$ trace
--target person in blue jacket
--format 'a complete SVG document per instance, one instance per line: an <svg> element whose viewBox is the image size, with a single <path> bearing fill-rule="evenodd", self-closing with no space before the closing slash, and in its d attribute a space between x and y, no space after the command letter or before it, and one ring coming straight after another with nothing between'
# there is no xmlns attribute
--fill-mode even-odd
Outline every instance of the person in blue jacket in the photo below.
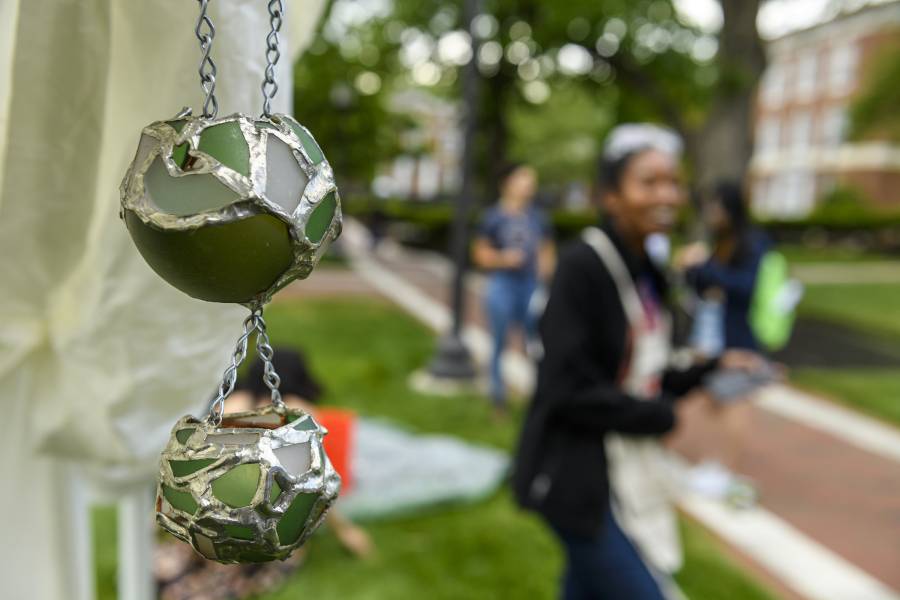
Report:
<svg viewBox="0 0 900 600"><path fill-rule="evenodd" d="M771 243L762 231L752 225L740 186L732 181L718 183L712 199L705 209L704 219L713 239L711 252L700 246L690 247L685 250L681 262L685 270L686 280L701 298L708 297L720 299L723 308L721 337L715 348L740 348L758 351L760 346L753 333L749 321L750 308L754 292L757 274L762 258L771 247Z"/></svg>
<svg viewBox="0 0 900 600"><path fill-rule="evenodd" d="M726 348L739 348L760 353L762 348L753 331L749 320L760 264L772 245L766 235L752 224L740 186L736 183L725 181L718 184L712 197L705 207L703 217L712 239L710 250L700 243L685 248L676 259L676 267L683 269L686 283L695 291L697 298L693 329L689 343L698 353L707 358L714 358ZM777 371L766 363L765 367L751 373L719 368L705 377L704 386L710 398L713 415L719 420L721 429L726 432L726 445L720 451L721 459L706 459L691 471L689 483L694 490L707 496L742 506L754 503L757 495L753 482L734 473L740 470L740 461L745 439L750 429L750 409L748 400L762 387L777 378Z"/></svg>

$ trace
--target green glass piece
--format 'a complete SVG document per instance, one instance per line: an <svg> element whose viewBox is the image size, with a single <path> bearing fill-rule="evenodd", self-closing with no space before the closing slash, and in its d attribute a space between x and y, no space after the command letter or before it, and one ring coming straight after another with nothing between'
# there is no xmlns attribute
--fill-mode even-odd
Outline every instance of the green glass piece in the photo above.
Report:
<svg viewBox="0 0 900 600"><path fill-rule="evenodd" d="M282 545L287 545L292 544L298 540L303 530L308 517L318 497L316 494L312 494L300 493L293 501L282 517L276 527L279 539Z"/></svg>
<svg viewBox="0 0 900 600"><path fill-rule="evenodd" d="M208 127L201 134L198 149L210 155L224 165L245 176L249 176L249 147L238 122L232 121Z"/></svg>
<svg viewBox="0 0 900 600"><path fill-rule="evenodd" d="M331 224L336 210L337 202L335 192L330 192L314 209L310 216L305 228L306 237L313 243L320 243Z"/></svg>
<svg viewBox="0 0 900 600"><path fill-rule="evenodd" d="M286 423L290 423L295 421L301 418L302 415L294 413L287 413L285 416L285 421Z"/></svg>
<svg viewBox="0 0 900 600"><path fill-rule="evenodd" d="M195 298L214 302L245 303L272 286L293 262L292 246L287 224L270 215L257 215L237 221L186 231L162 231L143 223L137 215L130 211L125 212L126 223L134 241L143 257L154 271L176 288Z"/></svg>
<svg viewBox="0 0 900 600"><path fill-rule="evenodd" d="M235 508L249 506L259 486L260 474L260 468L257 463L238 465L213 481L211 485L213 495L226 504Z"/></svg>
<svg viewBox="0 0 900 600"><path fill-rule="evenodd" d="M185 165L187 157L187 152L189 148L189 144L186 142L179 145L173 147L172 156L173 161L181 168L183 169Z"/></svg>
<svg viewBox="0 0 900 600"><path fill-rule="evenodd" d="M183 429L176 432L176 438L180 444L185 444L196 429L191 428L189 429Z"/></svg>
<svg viewBox="0 0 900 600"><path fill-rule="evenodd" d="M294 429L300 431L314 431L318 429L317 425L312 418L308 418L302 420L295 425L294 424Z"/></svg>
<svg viewBox="0 0 900 600"><path fill-rule="evenodd" d="M237 560L242 563L259 563L274 561L274 557L261 551L248 549L240 551L236 555Z"/></svg>
<svg viewBox="0 0 900 600"><path fill-rule="evenodd" d="M289 120L287 122L298 137L302 145L313 164L318 164L324 160L324 154L315 140L303 127Z"/></svg>
<svg viewBox="0 0 900 600"><path fill-rule="evenodd" d="M254 530L248 527L240 525L224 524L223 529L227 535L235 539L250 540L256 539Z"/></svg>
<svg viewBox="0 0 900 600"><path fill-rule="evenodd" d="M163 495L172 507L191 514L195 513L198 507L197 503L189 492L183 492L164 484L162 487Z"/></svg>
<svg viewBox="0 0 900 600"><path fill-rule="evenodd" d="M240 200L240 196L211 174L196 173L178 177L171 177L161 158L157 157L144 175L144 187L153 204L163 212L177 216L186 216L223 208Z"/></svg>
<svg viewBox="0 0 900 600"><path fill-rule="evenodd" d="M172 157L174 161L178 166L183 168L187 157L187 151L189 147L188 143L186 141L185 143L178 145L173 148ZM187 122L183 120L166 121L166 123L174 129L179 134L182 130Z"/></svg>
<svg viewBox="0 0 900 600"><path fill-rule="evenodd" d="M184 477L205 468L214 463L218 459L197 459L195 460L190 460L180 461L170 460L169 462L172 472L175 477Z"/></svg>
<svg viewBox="0 0 900 600"><path fill-rule="evenodd" d="M273 481L270 490L270 495L269 500L270 504L274 504L278 499L281 495L282 491L277 481Z"/></svg>

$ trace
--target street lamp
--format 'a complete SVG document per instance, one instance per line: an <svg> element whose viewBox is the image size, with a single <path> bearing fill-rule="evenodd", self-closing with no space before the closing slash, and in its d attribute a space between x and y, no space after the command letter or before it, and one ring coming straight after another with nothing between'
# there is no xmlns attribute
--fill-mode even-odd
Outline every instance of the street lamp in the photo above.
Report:
<svg viewBox="0 0 900 600"><path fill-rule="evenodd" d="M476 373L471 355L461 338L464 310L464 282L469 243L468 231L470 210L474 188L474 144L478 118L480 78L477 63L478 39L471 24L480 11L480 0L464 0L463 19L471 36L472 54L462 71L463 140L462 181L459 195L455 207L451 238L450 250L454 266L453 284L451 293L452 323L450 330L440 338L436 353L428 368L429 373L436 378L464 381L473 379Z"/></svg>

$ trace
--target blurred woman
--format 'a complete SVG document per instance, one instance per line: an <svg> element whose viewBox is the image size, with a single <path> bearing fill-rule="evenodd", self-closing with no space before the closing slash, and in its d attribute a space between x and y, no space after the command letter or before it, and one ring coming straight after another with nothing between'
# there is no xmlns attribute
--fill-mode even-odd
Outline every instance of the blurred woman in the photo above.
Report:
<svg viewBox="0 0 900 600"><path fill-rule="evenodd" d="M636 124L616 127L606 140L601 163L606 218L602 228L590 228L562 251L540 328L545 354L539 366L537 388L521 435L514 473L514 490L521 505L537 512L548 522L566 550L567 564L562 596L568 600L602 598L652 600L664 598L673 587L668 576L681 565L676 519L670 501L672 490L666 457L658 439L676 426L675 402L695 386L717 363L709 362L680 370L669 369L670 327L666 280L646 254L647 237L672 230L684 198L679 170L680 140L672 132L652 125ZM740 352L728 352L719 361L737 367L752 368L753 358Z"/></svg>
<svg viewBox="0 0 900 600"><path fill-rule="evenodd" d="M740 186L735 182L720 182L704 208L703 217L712 241L711 250L704 244L693 244L682 249L676 257L675 266L684 271L685 279L697 295L694 325L689 344L698 352L708 357L718 356L725 348L741 348L759 352L761 347L750 324L750 313L761 261L772 246L764 233L752 225ZM777 377L776 370L767 365L753 373L720 369L706 377L705 387L713 401L711 405L727 438L721 462L717 460L706 460L692 471L691 482L694 490L718 499L729 499L741 504L752 503L755 493L750 482L731 473L740 468L740 453L750 426L749 405L745 402L760 388Z"/></svg>
<svg viewBox="0 0 900 600"><path fill-rule="evenodd" d="M509 329L518 326L528 342L535 334L535 323L529 311L529 304L541 278L547 276L553 267L554 251L550 228L542 214L531 205L537 186L537 174L531 166L515 164L504 170L500 201L485 214L472 249L475 265L489 272L485 301L485 308L493 340L493 350L490 365L490 392L496 411L503 412L506 407L506 391L501 370L501 360Z"/></svg>

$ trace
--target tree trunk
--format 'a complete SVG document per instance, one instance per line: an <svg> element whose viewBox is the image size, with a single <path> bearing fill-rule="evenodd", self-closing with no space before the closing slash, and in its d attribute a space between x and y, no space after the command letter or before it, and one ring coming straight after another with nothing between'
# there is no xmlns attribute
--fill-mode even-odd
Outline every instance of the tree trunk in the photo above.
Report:
<svg viewBox="0 0 900 600"><path fill-rule="evenodd" d="M696 182L700 189L706 189L725 178L743 183L753 151L752 122L756 85L763 73L766 62L764 48L757 31L756 21L760 0L720 0L724 16L723 26L719 36L718 62L720 70L718 89L707 119L696 137L688 135L687 150L696 169Z"/></svg>

